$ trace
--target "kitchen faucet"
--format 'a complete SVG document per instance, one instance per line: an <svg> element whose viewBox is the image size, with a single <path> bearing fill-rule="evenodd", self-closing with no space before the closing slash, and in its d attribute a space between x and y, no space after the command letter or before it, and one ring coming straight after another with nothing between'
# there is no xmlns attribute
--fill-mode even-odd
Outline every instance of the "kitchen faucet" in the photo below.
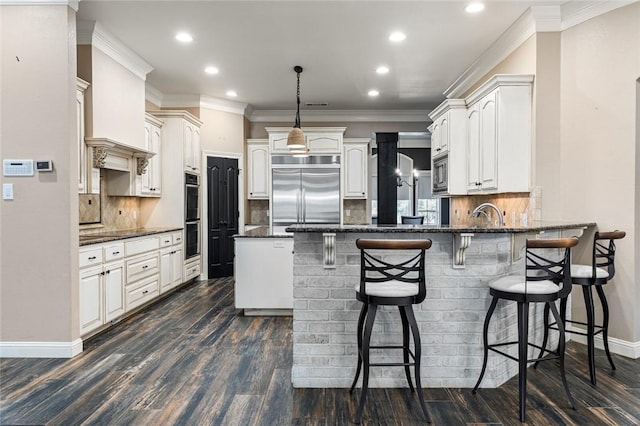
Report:
<svg viewBox="0 0 640 426"><path fill-rule="evenodd" d="M497 213L498 221L498 227L504 227L504 221L502 213L498 207L491 203L482 203L474 209L472 213L471 212L471 217L477 218L482 213L487 219L489 225L490 223L490 217L488 213L484 209L488 207L493 209Z"/></svg>

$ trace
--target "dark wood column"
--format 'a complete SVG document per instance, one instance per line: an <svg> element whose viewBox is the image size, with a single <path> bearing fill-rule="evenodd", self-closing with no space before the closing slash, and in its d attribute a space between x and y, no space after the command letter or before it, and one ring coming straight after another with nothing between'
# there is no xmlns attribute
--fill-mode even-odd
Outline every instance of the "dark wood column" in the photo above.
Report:
<svg viewBox="0 0 640 426"><path fill-rule="evenodd" d="M398 133L376 133L376 139L378 154L377 158L378 174L377 184L378 188L378 224L397 224L397 181L396 177L397 159L397 151Z"/></svg>

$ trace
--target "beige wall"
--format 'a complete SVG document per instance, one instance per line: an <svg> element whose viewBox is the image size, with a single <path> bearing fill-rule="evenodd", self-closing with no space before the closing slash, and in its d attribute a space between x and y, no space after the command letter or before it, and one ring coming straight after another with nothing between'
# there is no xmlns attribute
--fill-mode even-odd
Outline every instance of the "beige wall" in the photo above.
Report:
<svg viewBox="0 0 640 426"><path fill-rule="evenodd" d="M204 108L200 108L200 118L203 122L201 129L201 147L203 151L242 154L244 150L244 142L245 138L244 131L244 115Z"/></svg>
<svg viewBox="0 0 640 426"><path fill-rule="evenodd" d="M13 183L15 200L1 201L0 230L2 228L0 268L0 340L4 342L71 342L79 337L78 308L78 217L75 91L76 85L76 57L75 12L66 6L0 6L0 89L2 106L0 110L2 158L54 160L54 173L36 173L31 177L1 177L3 183Z"/></svg>
<svg viewBox="0 0 640 426"><path fill-rule="evenodd" d="M636 3L590 20L562 33L561 101L562 177L562 218L597 221L600 230L623 229L628 236L617 244L616 277L607 287L606 291L611 308L610 336L634 342L640 341L639 311L640 307L640 281L638 277L638 236L637 220L639 213L635 198L638 194L637 129L637 114L636 81L640 75L640 4ZM573 312L578 315L582 312L577 305Z"/></svg>

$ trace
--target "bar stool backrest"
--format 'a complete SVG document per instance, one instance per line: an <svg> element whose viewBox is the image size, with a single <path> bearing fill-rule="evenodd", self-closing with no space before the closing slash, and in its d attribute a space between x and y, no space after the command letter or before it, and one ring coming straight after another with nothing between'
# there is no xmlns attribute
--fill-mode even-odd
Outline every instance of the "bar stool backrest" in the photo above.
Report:
<svg viewBox="0 0 640 426"><path fill-rule="evenodd" d="M366 282L375 283L398 281L417 284L419 290L414 299L414 303L420 303L425 299L426 293L425 262L425 252L432 246L432 241L428 239L420 240L395 240L373 239L356 239L356 247L361 250L361 272L359 293L366 296ZM392 263L382 258L386 255L395 255L396 250L404 252L403 260L398 263ZM381 252L373 254L377 250L384 250L388 253Z"/></svg>
<svg viewBox="0 0 640 426"><path fill-rule="evenodd" d="M615 274L615 267L614 262L616 247L615 240L624 238L626 236L626 232L617 230L609 232L596 232L594 238L592 265L592 277L596 277L596 268L606 268L609 274L607 280L612 279Z"/></svg>
<svg viewBox="0 0 640 426"><path fill-rule="evenodd" d="M559 293L559 297L566 297L571 291L572 286L570 268L571 252L571 248L578 244L579 240L576 236L569 238L545 239L528 239L526 246L526 271L525 294L527 293L527 287L530 282L543 281L551 281L561 287ZM560 257L551 253L542 255L540 249L560 249Z"/></svg>

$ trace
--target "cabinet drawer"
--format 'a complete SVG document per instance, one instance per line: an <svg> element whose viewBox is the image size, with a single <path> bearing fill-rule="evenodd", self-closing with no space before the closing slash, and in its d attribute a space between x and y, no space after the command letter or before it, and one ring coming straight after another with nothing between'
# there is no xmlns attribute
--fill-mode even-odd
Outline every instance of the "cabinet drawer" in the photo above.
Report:
<svg viewBox="0 0 640 426"><path fill-rule="evenodd" d="M157 252L149 255L127 260L126 263L126 277L127 275L126 283L131 283L159 272L159 256Z"/></svg>
<svg viewBox="0 0 640 426"><path fill-rule="evenodd" d="M103 247L104 251L104 258L106 262L113 260L120 259L124 257L124 244L121 242L118 243L108 244Z"/></svg>
<svg viewBox="0 0 640 426"><path fill-rule="evenodd" d="M154 277L150 277L144 280L140 281L133 285L125 287L125 309L128 311L153 299L159 295L159 286L158 275Z"/></svg>
<svg viewBox="0 0 640 426"><path fill-rule="evenodd" d="M142 253L153 250L157 250L160 246L160 238L156 236L154 237L150 237L137 240L129 241L125 243L125 252L126 256L130 256Z"/></svg>
<svg viewBox="0 0 640 426"><path fill-rule="evenodd" d="M102 246L97 246L99 247L94 247L80 251L79 256L79 268L95 265L100 265L103 260L103 251Z"/></svg>
<svg viewBox="0 0 640 426"><path fill-rule="evenodd" d="M172 235L172 241L173 245L175 245L182 244L183 240L183 236L182 231L178 232L174 232Z"/></svg>
<svg viewBox="0 0 640 426"><path fill-rule="evenodd" d="M184 279L185 282L197 277L200 275L200 262L198 259L197 261L191 262L187 264L185 264L185 268Z"/></svg>
<svg viewBox="0 0 640 426"><path fill-rule="evenodd" d="M166 233L168 234L164 234L160 235L159 239L160 241L160 247L167 247L173 245L172 234Z"/></svg>

